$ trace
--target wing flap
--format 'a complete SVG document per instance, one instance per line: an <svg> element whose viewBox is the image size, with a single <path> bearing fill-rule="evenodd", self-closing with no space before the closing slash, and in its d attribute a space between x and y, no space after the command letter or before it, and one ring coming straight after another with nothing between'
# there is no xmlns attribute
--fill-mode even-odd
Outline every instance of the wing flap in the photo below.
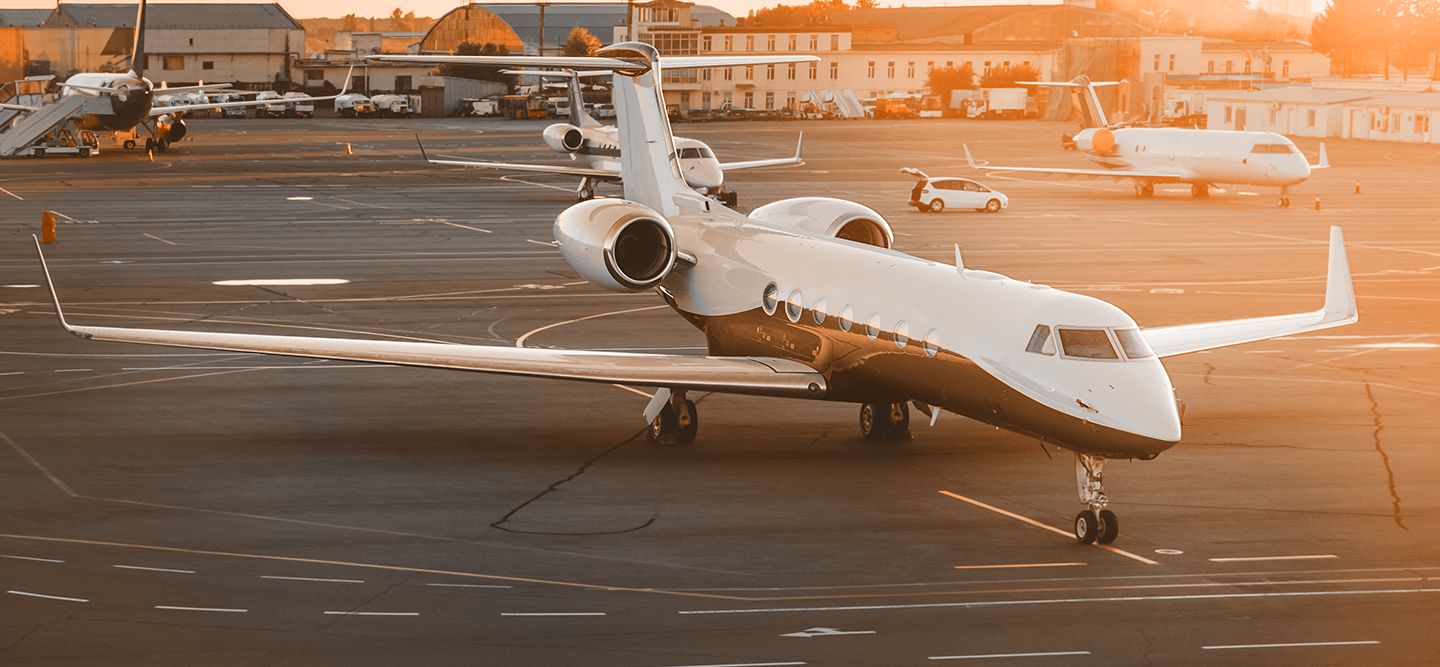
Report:
<svg viewBox="0 0 1440 667"><path fill-rule="evenodd" d="M1165 357L1304 333L1358 322L1358 313L1341 228L1331 227L1325 303L1322 309L1314 312L1142 329L1145 339L1157 356Z"/></svg>

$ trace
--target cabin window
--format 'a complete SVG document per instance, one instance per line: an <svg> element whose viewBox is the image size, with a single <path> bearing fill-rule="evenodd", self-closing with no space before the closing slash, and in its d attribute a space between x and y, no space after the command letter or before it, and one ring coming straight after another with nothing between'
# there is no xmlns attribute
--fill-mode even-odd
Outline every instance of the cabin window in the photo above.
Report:
<svg viewBox="0 0 1440 667"><path fill-rule="evenodd" d="M865 324L866 334L869 339L873 340L877 338L880 332L880 318L878 313L873 313L867 320Z"/></svg>
<svg viewBox="0 0 1440 667"><path fill-rule="evenodd" d="M893 330L893 341L898 349L903 349L907 344L909 340L909 328L908 323L902 320L896 324Z"/></svg>
<svg viewBox="0 0 1440 667"><path fill-rule="evenodd" d="M853 309L847 304L843 309L838 318L839 325L842 331L847 332L852 328L854 315L853 314Z"/></svg>
<svg viewBox="0 0 1440 667"><path fill-rule="evenodd" d="M1155 356L1147 341L1138 329L1118 329L1114 331L1127 359L1142 359Z"/></svg>
<svg viewBox="0 0 1440 667"><path fill-rule="evenodd" d="M923 341L923 347L925 352L928 357L933 357L938 353L939 347L939 334L937 330L931 329L926 335Z"/></svg>
<svg viewBox="0 0 1440 667"><path fill-rule="evenodd" d="M827 316L827 304L824 298L816 300L812 307L812 316L816 324L819 325L823 324Z"/></svg>
<svg viewBox="0 0 1440 667"><path fill-rule="evenodd" d="M772 283L764 289L762 300L762 307L767 315L774 315L778 304L778 287Z"/></svg>
<svg viewBox="0 0 1440 667"><path fill-rule="evenodd" d="M1026 349L1027 352L1049 355L1053 355L1055 351L1055 347L1051 339L1050 332L1050 327L1043 325L1037 325L1031 337Z"/></svg>
<svg viewBox="0 0 1440 667"><path fill-rule="evenodd" d="M1086 359L1118 360L1119 357L1105 329L1057 329L1065 356Z"/></svg>
<svg viewBox="0 0 1440 667"><path fill-rule="evenodd" d="M786 301L786 316L792 322L798 322L803 311L803 298L802 293L798 290L794 290Z"/></svg>
<svg viewBox="0 0 1440 667"><path fill-rule="evenodd" d="M1252 150L1252 154L1289 154L1298 153L1298 149L1289 144L1256 144Z"/></svg>

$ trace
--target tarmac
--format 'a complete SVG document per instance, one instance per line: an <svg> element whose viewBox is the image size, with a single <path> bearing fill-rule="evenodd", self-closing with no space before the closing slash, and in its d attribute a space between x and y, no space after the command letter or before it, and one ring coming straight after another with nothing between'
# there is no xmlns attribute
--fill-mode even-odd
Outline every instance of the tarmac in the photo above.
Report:
<svg viewBox="0 0 1440 667"><path fill-rule="evenodd" d="M1112 549L1077 544L1069 529L1078 504L1072 455L951 414L913 422L911 440L870 442L859 435L857 405L708 394L699 396L698 441L669 447L646 440L641 413L652 389L94 342L67 335L58 325L31 240L48 210L60 221L46 255L68 319L79 324L703 354L705 338L650 293L616 295L583 282L552 245L551 221L576 199L571 178L431 166L420 160L415 133L433 156L567 164L539 141L544 122L477 119L200 120L165 154L103 148L100 156L0 161L0 664L11 665L465 665L667 667L794 665L1318 665L1432 665L1440 651L1440 235L1440 152L1433 146L1327 139L1331 167L1291 190L1291 208L1277 208L1275 188L1237 187L1194 200L1187 186L1158 187L1154 199L1136 199L1128 182L1036 178L967 168L962 143L980 160L1022 166L1086 167L1084 156L1059 150L1066 123L946 120L677 124L675 133L707 141L724 162L787 156L804 130L805 166L726 174L744 210L790 196L834 196L867 204L888 218L900 250L948 264L958 243L968 266L1103 298L1148 326L1311 311L1322 306L1329 226L1343 227L1361 316L1353 326L1164 360L1185 408L1183 442L1154 461L1111 461L1105 484L1122 530ZM913 182L900 167L979 180L1011 197L1005 212L919 213L905 204ZM1295 140L1314 162L1319 141Z"/></svg>

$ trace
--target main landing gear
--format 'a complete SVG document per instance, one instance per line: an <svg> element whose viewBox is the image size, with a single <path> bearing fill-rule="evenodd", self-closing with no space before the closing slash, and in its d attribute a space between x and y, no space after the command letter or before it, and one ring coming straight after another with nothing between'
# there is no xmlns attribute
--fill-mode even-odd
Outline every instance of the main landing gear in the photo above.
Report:
<svg viewBox="0 0 1440 667"><path fill-rule="evenodd" d="M1118 537L1119 527L1118 519L1113 511L1106 509L1108 501L1104 492L1102 474L1105 461L1104 457L1076 453L1076 471L1078 492L1081 502L1087 505L1087 509L1079 513L1075 518L1074 531L1077 540L1083 544L1110 544Z"/></svg>
<svg viewBox="0 0 1440 667"><path fill-rule="evenodd" d="M1281 187L1278 203L1278 207L1287 208L1290 206L1290 201L1288 197L1288 193L1289 189L1288 186Z"/></svg>
<svg viewBox="0 0 1440 667"><path fill-rule="evenodd" d="M888 437L898 439L909 439L911 436L909 428L909 411L907 402L880 404L865 403L861 405L860 416L860 427L862 435L869 439L883 439Z"/></svg>
<svg viewBox="0 0 1440 667"><path fill-rule="evenodd" d="M1210 195L1209 187L1211 186L1207 183L1199 183L1197 184L1192 184L1192 197L1197 198L1208 198Z"/></svg>
<svg viewBox="0 0 1440 667"><path fill-rule="evenodd" d="M686 398L686 391L682 389L670 390L663 389L659 391L668 393L669 397L651 422L647 433L650 440L665 445L693 443L698 433L698 413L695 403Z"/></svg>
<svg viewBox="0 0 1440 667"><path fill-rule="evenodd" d="M1154 182L1142 181L1135 183L1136 196L1140 198L1153 198L1155 185Z"/></svg>

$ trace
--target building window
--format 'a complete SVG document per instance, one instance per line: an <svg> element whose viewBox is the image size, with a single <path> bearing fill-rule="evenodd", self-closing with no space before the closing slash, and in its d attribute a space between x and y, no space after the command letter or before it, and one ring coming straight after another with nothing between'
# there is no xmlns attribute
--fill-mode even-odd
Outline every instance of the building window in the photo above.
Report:
<svg viewBox="0 0 1440 667"><path fill-rule="evenodd" d="M776 36L772 35L767 36L767 40L766 51L775 51Z"/></svg>
<svg viewBox="0 0 1440 667"><path fill-rule="evenodd" d="M765 110L774 110L775 95L773 92L767 92L765 95Z"/></svg>
<svg viewBox="0 0 1440 667"><path fill-rule="evenodd" d="M984 61L983 66L982 74L988 74L991 68L991 61Z"/></svg>
<svg viewBox="0 0 1440 667"><path fill-rule="evenodd" d="M723 44L724 51L733 51L733 35L725 35L724 38L724 46Z"/></svg>
<svg viewBox="0 0 1440 667"><path fill-rule="evenodd" d="M214 65L213 61L202 61L202 70L214 70Z"/></svg>
<svg viewBox="0 0 1440 667"><path fill-rule="evenodd" d="M895 76L895 61L891 61L887 63L887 78L893 79Z"/></svg>
<svg viewBox="0 0 1440 667"><path fill-rule="evenodd" d="M787 76L788 80L795 80L796 76L796 64L791 62L788 66Z"/></svg>
<svg viewBox="0 0 1440 667"><path fill-rule="evenodd" d="M1312 110L1307 110L1307 127L1314 127L1316 123L1316 110L1310 109Z"/></svg>
<svg viewBox="0 0 1440 667"><path fill-rule="evenodd" d="M1207 67L1207 73L1215 73L1215 60L1209 60Z"/></svg>
<svg viewBox="0 0 1440 667"><path fill-rule="evenodd" d="M906 77L913 79L915 76L915 62L908 62L907 67L907 72Z"/></svg>
<svg viewBox="0 0 1440 667"><path fill-rule="evenodd" d="M790 35L788 39L788 49L786 50L792 51L796 50L797 43L797 39L796 35Z"/></svg>
<svg viewBox="0 0 1440 667"><path fill-rule="evenodd" d="M796 108L796 92L787 92L786 108L792 109ZM1418 123L1418 117L1417 118L1417 125Z"/></svg>
<svg viewBox="0 0 1440 667"><path fill-rule="evenodd" d="M728 81L732 80L732 76L733 70L732 68L724 68L723 73L723 80Z"/></svg>
<svg viewBox="0 0 1440 667"><path fill-rule="evenodd" d="M307 85L312 85L311 82L316 81L320 81L324 79L324 71L319 69L308 69L304 71L305 81ZM208 61L205 65L212 65ZM209 67L205 67L205 69L212 69Z"/></svg>
<svg viewBox="0 0 1440 667"><path fill-rule="evenodd" d="M767 80L775 80L775 65L771 64L772 65L767 65L766 76Z"/></svg>
<svg viewBox="0 0 1440 667"><path fill-rule="evenodd" d="M926 71L927 75L934 70L934 61L928 61L926 64Z"/></svg>
<svg viewBox="0 0 1440 667"><path fill-rule="evenodd" d="M1273 126L1277 123L1277 117L1278 111L1277 107L1272 105L1269 110L1269 124Z"/></svg>
<svg viewBox="0 0 1440 667"><path fill-rule="evenodd" d="M1233 60L1227 60L1225 64L1225 73L1234 73L1234 64Z"/></svg>
<svg viewBox="0 0 1440 667"><path fill-rule="evenodd" d="M809 50L814 51L818 50L818 35L810 35L809 44Z"/></svg>
<svg viewBox="0 0 1440 667"><path fill-rule="evenodd" d="M818 62L810 62L809 65L809 80L816 80L818 75Z"/></svg>
<svg viewBox="0 0 1440 667"><path fill-rule="evenodd" d="M867 78L874 79L875 77L875 69L876 61L869 61L867 67Z"/></svg>
<svg viewBox="0 0 1440 667"><path fill-rule="evenodd" d="M746 51L754 51L754 35L746 35Z"/></svg>
<svg viewBox="0 0 1440 667"><path fill-rule="evenodd" d="M746 66L745 71L745 80L749 81L754 79L754 73L753 75L754 66Z"/></svg>
<svg viewBox="0 0 1440 667"><path fill-rule="evenodd" d="M749 108L754 108L754 96L753 92L746 92L744 95L744 108L751 109Z"/></svg>
<svg viewBox="0 0 1440 667"><path fill-rule="evenodd" d="M702 47L703 51L708 52L712 51L712 37L707 35L702 37Z"/></svg>
<svg viewBox="0 0 1440 667"><path fill-rule="evenodd" d="M1160 71L1161 55L1157 53L1154 56L1153 71Z"/></svg>
<svg viewBox="0 0 1440 667"><path fill-rule="evenodd" d="M162 56L162 68L165 70L184 70L184 56Z"/></svg>
<svg viewBox="0 0 1440 667"><path fill-rule="evenodd" d="M829 69L829 77L833 80L838 79L838 62L831 62Z"/></svg>
<svg viewBox="0 0 1440 667"><path fill-rule="evenodd" d="M1287 59L1282 62L1282 72L1281 77L1285 79L1289 79L1290 62Z"/></svg>
<svg viewBox="0 0 1440 667"><path fill-rule="evenodd" d="M701 70L701 77L703 81L710 81L712 76L711 73L711 69L706 68Z"/></svg>
<svg viewBox="0 0 1440 667"><path fill-rule="evenodd" d="M1175 66L1176 54L1170 54L1169 56L1168 71L1172 72L1175 71Z"/></svg>
<svg viewBox="0 0 1440 667"><path fill-rule="evenodd" d="M1416 115L1416 133L1428 133L1430 130L1429 126L1430 124L1430 115Z"/></svg>
<svg viewBox="0 0 1440 667"><path fill-rule="evenodd" d="M1009 62L1011 61L1004 61L1002 66L1007 69L1010 68L1011 63Z"/></svg>
<svg viewBox="0 0 1440 667"><path fill-rule="evenodd" d="M691 102L690 92L685 91L680 93L680 103L679 107L683 112L691 108L690 102Z"/></svg>
<svg viewBox="0 0 1440 667"><path fill-rule="evenodd" d="M395 92L400 93L407 93L411 91L411 76L395 76Z"/></svg>
<svg viewBox="0 0 1440 667"><path fill-rule="evenodd" d="M723 92L722 95L722 103L724 107L730 107L732 104L733 94L730 92Z"/></svg>
<svg viewBox="0 0 1440 667"><path fill-rule="evenodd" d="M830 37L830 50L834 51L838 51L839 49L840 36L837 34L831 34Z"/></svg>
<svg viewBox="0 0 1440 667"><path fill-rule="evenodd" d="M1251 65L1251 60L1247 57L1244 62L1243 73L1246 74L1252 74Z"/></svg>
<svg viewBox="0 0 1440 667"><path fill-rule="evenodd" d="M1232 120L1232 106L1224 106L1224 122L1229 124Z"/></svg>

